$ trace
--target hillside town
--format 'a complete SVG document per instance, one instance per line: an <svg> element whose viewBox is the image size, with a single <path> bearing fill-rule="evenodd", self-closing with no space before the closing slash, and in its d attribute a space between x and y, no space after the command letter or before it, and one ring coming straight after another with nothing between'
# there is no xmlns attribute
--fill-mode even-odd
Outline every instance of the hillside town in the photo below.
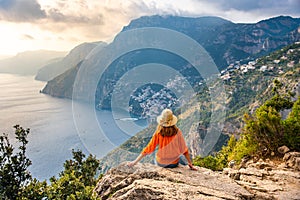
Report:
<svg viewBox="0 0 300 200"><path fill-rule="evenodd" d="M260 59L257 59L253 61L249 61L249 62L245 64L241 64L240 65L241 61L235 61L237 62L231 64L225 69L220 72L220 78L225 81L230 81L232 78L232 74L240 74L242 75L248 73L249 71L253 71L256 70L260 72L264 72L278 70L279 75L284 73L283 68L280 64L284 62L287 62L286 67L291 68L293 68L297 63L295 63L295 60L288 61L289 55L291 55L297 51L300 52L300 47L299 47L295 49L290 49L285 53L287 54L282 56L278 59L274 59L269 65L260 65L259 60ZM299 45L300 43L300 42L296 42L295 45ZM298 59L298 64L300 62ZM267 58L269 57L271 56L267 56Z"/></svg>

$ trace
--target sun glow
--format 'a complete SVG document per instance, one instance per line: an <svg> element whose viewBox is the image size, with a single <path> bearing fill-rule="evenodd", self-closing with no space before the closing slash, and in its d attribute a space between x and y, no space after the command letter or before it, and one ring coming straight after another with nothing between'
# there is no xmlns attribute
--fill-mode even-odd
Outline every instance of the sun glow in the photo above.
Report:
<svg viewBox="0 0 300 200"><path fill-rule="evenodd" d="M110 42L119 31L133 19L146 15L174 15L194 17L205 16L209 15L218 16L236 22L244 23L255 22L273 16L284 15L293 15L293 17L299 17L299 13L295 8L300 4L293 1L278 0L267 5L247 1L242 4L235 5L233 1L225 1L191 0L182 1L180 0L113 0L42 0L20 1L11 1L10 7L0 3L0 31L1 35L0 40L0 55L5 55L9 54L14 55L19 52L30 50L44 49L64 51L68 51L80 43L98 41Z"/></svg>

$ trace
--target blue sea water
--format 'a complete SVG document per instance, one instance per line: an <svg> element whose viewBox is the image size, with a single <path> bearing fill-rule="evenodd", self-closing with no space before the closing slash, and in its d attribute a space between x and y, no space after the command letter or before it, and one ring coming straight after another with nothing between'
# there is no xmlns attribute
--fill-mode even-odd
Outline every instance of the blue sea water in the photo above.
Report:
<svg viewBox="0 0 300 200"><path fill-rule="evenodd" d="M122 119L122 113L118 113L118 119L117 121L111 111L95 111L92 106L66 99L55 98L38 92L44 87L46 82L37 81L31 76L21 76L9 74L0 74L0 132L8 134L12 142L15 143L13 125L18 124L25 128L30 128L30 133L28 137L29 142L27 146L27 156L31 159L32 163L29 169L34 178L41 180L48 179L53 176L57 176L59 172L63 170L63 164L65 160L72 158L72 149L81 149L86 155L91 153L99 158L103 157L109 152L125 141L130 137L147 126L147 123L143 121L135 121L136 119L131 120L127 118ZM92 124L89 117L93 116L95 119L91 120L97 122ZM77 112L80 107L80 113ZM134 122L135 126L131 126ZM77 110L74 112L75 107Z"/></svg>

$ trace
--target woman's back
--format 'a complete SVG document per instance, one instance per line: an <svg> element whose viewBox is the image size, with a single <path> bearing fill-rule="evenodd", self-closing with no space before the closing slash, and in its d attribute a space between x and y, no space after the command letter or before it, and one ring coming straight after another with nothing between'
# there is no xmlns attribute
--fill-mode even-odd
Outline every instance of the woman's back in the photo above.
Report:
<svg viewBox="0 0 300 200"><path fill-rule="evenodd" d="M158 162L162 164L175 163L177 163L179 159L179 156L188 150L188 149L184 140L181 130L176 127L177 132L176 133L171 135L172 136L162 136L164 135L160 133L162 132L155 132L151 140L147 146L143 151L142 153L144 154L148 154L152 153L155 149L158 144L158 150L156 156Z"/></svg>

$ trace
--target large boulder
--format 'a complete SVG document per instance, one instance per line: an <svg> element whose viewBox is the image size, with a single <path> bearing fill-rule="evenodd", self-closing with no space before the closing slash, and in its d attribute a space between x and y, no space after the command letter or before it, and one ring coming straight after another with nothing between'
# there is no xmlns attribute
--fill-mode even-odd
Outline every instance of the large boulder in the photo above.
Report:
<svg viewBox="0 0 300 200"><path fill-rule="evenodd" d="M174 199L187 200L196 199L219 200L225 199L229 200L242 199L256 199L255 195L251 194L228 177L216 172L203 168L198 168L198 171L193 171L185 166L181 166L171 169L167 169L149 164L138 164L131 168L124 163L110 170L106 173L98 183L94 190L94 193L103 200L107 199L124 200L141 199L145 200L149 199Z"/></svg>
<svg viewBox="0 0 300 200"><path fill-rule="evenodd" d="M286 146L285 145L280 147L279 146L278 151L279 153L284 155L286 153L290 151L290 149Z"/></svg>
<svg viewBox="0 0 300 200"><path fill-rule="evenodd" d="M287 166L296 170L300 171L300 152L289 152L284 155L283 159L286 165Z"/></svg>

